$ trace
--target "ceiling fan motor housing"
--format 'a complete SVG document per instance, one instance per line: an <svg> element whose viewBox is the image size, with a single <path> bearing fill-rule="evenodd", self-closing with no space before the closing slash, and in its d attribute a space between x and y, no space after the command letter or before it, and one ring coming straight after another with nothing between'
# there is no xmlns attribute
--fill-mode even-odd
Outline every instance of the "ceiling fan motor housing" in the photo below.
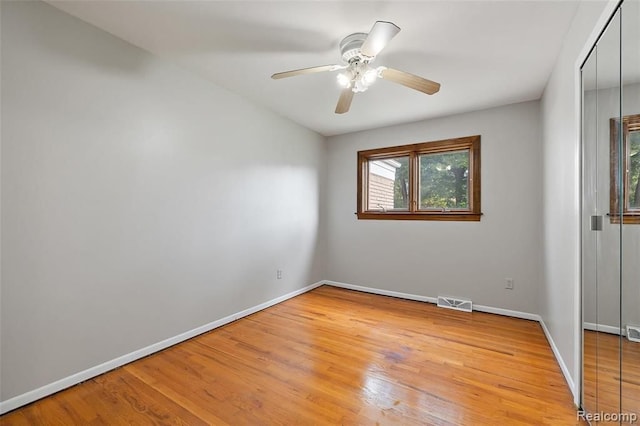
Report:
<svg viewBox="0 0 640 426"><path fill-rule="evenodd" d="M368 34L366 33L354 33L344 38L340 43L340 49L343 61L348 63L355 59L362 59L361 51L361 47L365 40Z"/></svg>

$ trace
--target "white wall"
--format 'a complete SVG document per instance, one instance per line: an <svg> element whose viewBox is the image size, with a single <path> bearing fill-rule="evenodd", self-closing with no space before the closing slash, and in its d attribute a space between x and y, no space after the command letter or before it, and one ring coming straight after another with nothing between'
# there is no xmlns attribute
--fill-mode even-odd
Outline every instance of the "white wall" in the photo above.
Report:
<svg viewBox="0 0 640 426"><path fill-rule="evenodd" d="M333 137L328 140L328 187L329 201L327 213L328 239L328 280L431 297L443 294L469 298L478 304L532 313L538 313L538 290L540 278L541 229L540 210L541 195L540 180L541 159L539 102L528 102L432 120ZM354 214L356 207L357 150L481 134L482 210L484 214L480 222L394 221L358 220ZM515 290L504 289L506 277L515 279Z"/></svg>
<svg viewBox="0 0 640 426"><path fill-rule="evenodd" d="M580 92L577 60L586 56L585 47L596 40L591 35L600 21L606 3L601 1L581 2L571 27L566 35L563 46L546 87L541 101L543 160L542 176L543 180L543 273L541 285L540 313L555 343L568 373L575 397L579 378L579 288L580 284L579 261L580 248L579 231L580 216L579 209L580 174L579 169L580 156L579 145Z"/></svg>
<svg viewBox="0 0 640 426"><path fill-rule="evenodd" d="M320 215L327 146L322 137L254 105L41 2L2 2L2 166L1 397L2 401L135 350L295 290L324 278ZM275 280L277 268L284 270L283 280Z"/></svg>

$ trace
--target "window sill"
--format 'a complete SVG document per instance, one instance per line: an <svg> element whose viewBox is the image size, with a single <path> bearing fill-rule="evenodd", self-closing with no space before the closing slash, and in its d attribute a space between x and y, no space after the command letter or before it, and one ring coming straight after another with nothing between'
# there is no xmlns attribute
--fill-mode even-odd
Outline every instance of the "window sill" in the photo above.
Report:
<svg viewBox="0 0 640 426"><path fill-rule="evenodd" d="M415 220L438 221L480 221L482 213L462 212L453 212L439 213L426 212L422 213L406 212L358 212L356 217L360 220Z"/></svg>
<svg viewBox="0 0 640 426"><path fill-rule="evenodd" d="M626 213L622 216L623 220L623 224L640 224L640 212L636 213ZM620 222L620 215L615 215L609 214L610 219L610 223L615 224L619 224Z"/></svg>

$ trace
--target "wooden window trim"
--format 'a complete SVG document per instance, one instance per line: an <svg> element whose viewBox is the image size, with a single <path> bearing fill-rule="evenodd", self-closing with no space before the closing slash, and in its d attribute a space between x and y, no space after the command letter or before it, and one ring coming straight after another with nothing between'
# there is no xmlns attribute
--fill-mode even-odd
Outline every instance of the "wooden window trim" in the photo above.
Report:
<svg viewBox="0 0 640 426"><path fill-rule="evenodd" d="M621 198L618 190L620 181L619 147L618 140L620 128L622 127L622 148L625 153L623 160L626 172L629 146L629 133L633 131L640 131L640 114L636 114L622 117L622 124L618 118L610 118L610 222L616 224L620 223L621 215L623 224L640 224L640 209L635 209L631 210L627 209L630 183L629 182L628 174L625 172L623 177L624 183L622 190L624 194L624 202L622 212L620 207Z"/></svg>
<svg viewBox="0 0 640 426"><path fill-rule="evenodd" d="M357 168L358 172L357 181L357 219L394 220L424 220L447 221L480 221L482 215L481 210L481 188L480 135L391 147L359 151ZM469 210L417 210L418 188L418 157L422 154L431 154L464 150L469 150ZM368 198L368 165L371 160L381 160L399 156L409 156L409 206L407 211L377 211L365 210Z"/></svg>

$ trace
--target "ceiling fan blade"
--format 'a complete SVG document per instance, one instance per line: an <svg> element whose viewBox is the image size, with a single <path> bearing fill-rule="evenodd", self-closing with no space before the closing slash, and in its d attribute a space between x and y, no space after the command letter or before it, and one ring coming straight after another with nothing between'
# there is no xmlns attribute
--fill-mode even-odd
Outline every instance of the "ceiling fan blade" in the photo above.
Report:
<svg viewBox="0 0 640 426"><path fill-rule="evenodd" d="M376 21L361 47L361 51L362 55L371 58L376 56L400 30L400 28L391 22L381 21Z"/></svg>
<svg viewBox="0 0 640 426"><path fill-rule="evenodd" d="M342 91L337 104L335 111L336 114L342 114L348 112L353 98L354 93L351 88L346 88L342 90Z"/></svg>
<svg viewBox="0 0 640 426"><path fill-rule="evenodd" d="M319 66L300 69L283 72L273 74L271 77L273 79L278 79L290 77L299 75L317 73L321 72L334 71L340 69L345 69L347 66L339 65L325 65L323 66Z"/></svg>
<svg viewBox="0 0 640 426"><path fill-rule="evenodd" d="M431 95L438 92L440 88L440 84L432 81L406 72L384 67L380 75L384 79L388 80L427 94Z"/></svg>

